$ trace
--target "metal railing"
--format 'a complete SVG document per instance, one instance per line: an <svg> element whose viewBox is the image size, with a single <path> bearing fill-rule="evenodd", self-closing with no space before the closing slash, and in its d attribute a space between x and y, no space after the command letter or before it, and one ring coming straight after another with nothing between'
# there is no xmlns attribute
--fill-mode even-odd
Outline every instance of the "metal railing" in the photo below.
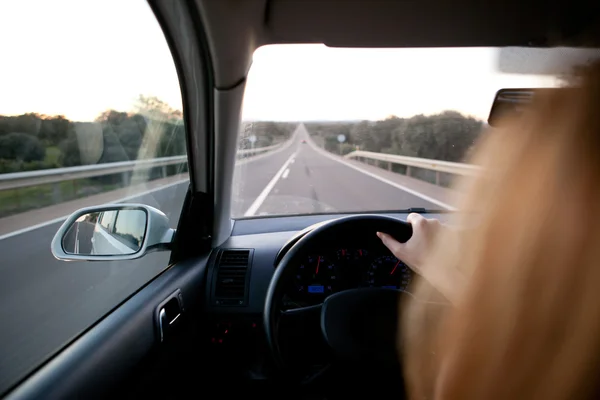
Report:
<svg viewBox="0 0 600 400"><path fill-rule="evenodd" d="M444 173L469 176L474 176L480 173L480 167L475 165L437 160L381 153L357 150L345 155L344 158L354 158L360 161L367 160L373 160L386 163L388 170L392 170L392 164L398 164L406 166L406 175L411 176L411 167L431 170L436 172L436 184L440 185L440 173Z"/></svg>
<svg viewBox="0 0 600 400"><path fill-rule="evenodd" d="M0 190L7 190L74 180L122 173L172 165L182 164L187 162L187 155L151 159L147 159L109 163L49 169L4 174L0 174ZM245 157L266 152L278 148L281 144L276 145L246 150L238 150L237 157Z"/></svg>
<svg viewBox="0 0 600 400"><path fill-rule="evenodd" d="M140 169L145 169L180 164L187 162L187 156L175 156L153 159L128 161L70 167L39 170L4 174L0 174L0 190L6 190L72 180L122 173Z"/></svg>
<svg viewBox="0 0 600 400"><path fill-rule="evenodd" d="M237 156L245 156L258 154L266 152L272 150L274 150L282 146L285 142L284 142L273 145L264 147L262 147L258 148L237 150Z"/></svg>

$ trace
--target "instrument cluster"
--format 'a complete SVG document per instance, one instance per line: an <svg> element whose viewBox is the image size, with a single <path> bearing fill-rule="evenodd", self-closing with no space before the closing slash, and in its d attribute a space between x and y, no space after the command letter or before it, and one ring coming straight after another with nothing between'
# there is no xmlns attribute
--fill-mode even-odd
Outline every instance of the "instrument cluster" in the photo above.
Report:
<svg viewBox="0 0 600 400"><path fill-rule="evenodd" d="M285 302L289 302L299 306L321 303L327 296L340 291L363 287L379 287L400 290L407 290L413 275L412 271L400 260L390 254L373 254L369 249L357 248L340 248L330 251L326 251L306 256L298 266L292 285L286 294Z"/></svg>

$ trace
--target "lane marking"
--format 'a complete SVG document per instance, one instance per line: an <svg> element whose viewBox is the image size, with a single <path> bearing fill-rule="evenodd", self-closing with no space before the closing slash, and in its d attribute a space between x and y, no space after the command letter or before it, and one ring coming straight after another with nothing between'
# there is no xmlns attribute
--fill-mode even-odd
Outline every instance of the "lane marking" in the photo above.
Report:
<svg viewBox="0 0 600 400"><path fill-rule="evenodd" d="M32 231L33 230L57 223L65 220L71 214L63 216L51 220L40 223L4 234L5 235L0 235L0 240L8 238ZM169 184L145 191L139 193L134 195L127 196L123 198L114 200L106 203L97 204L98 206L106 204L127 202L132 199L152 193L158 191L187 182L189 182L189 179L184 179Z"/></svg>
<svg viewBox="0 0 600 400"><path fill-rule="evenodd" d="M286 161L283 165L255 200L244 214L246 217L250 216L254 216L271 191L278 181L290 163L292 159L297 155L295 151Z"/></svg>
<svg viewBox="0 0 600 400"><path fill-rule="evenodd" d="M119 203L125 202L138 197L147 195L148 194L171 187L190 181L189 177L188 179L185 179L181 180L162 186L135 194L127 196L123 198L112 201L108 203L104 203L102 204Z"/></svg>
<svg viewBox="0 0 600 400"><path fill-rule="evenodd" d="M457 208L419 192L385 178L340 159L319 148L311 143L311 147L320 154L328 158L364 174L389 185L430 202L451 211L457 211Z"/></svg>
<svg viewBox="0 0 600 400"><path fill-rule="evenodd" d="M282 177L282 179L287 179L288 175L289 175L290 169L288 168L283 172Z"/></svg>

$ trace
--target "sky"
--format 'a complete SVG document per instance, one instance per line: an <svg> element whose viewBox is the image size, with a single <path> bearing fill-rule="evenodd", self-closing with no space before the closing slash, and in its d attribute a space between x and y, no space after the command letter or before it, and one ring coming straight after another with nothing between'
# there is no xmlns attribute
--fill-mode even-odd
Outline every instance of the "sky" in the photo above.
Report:
<svg viewBox="0 0 600 400"><path fill-rule="evenodd" d="M305 120L382 119L391 115L406 117L418 114L430 114L450 109L483 119L487 118L495 94L500 88L515 87L542 87L555 86L556 79L551 76L526 75L501 73L497 71L498 49L488 48L378 49L332 48L322 45L274 45L260 48L255 52L246 90L243 114L244 119L267 119L272 115L284 120Z"/></svg>
<svg viewBox="0 0 600 400"><path fill-rule="evenodd" d="M156 95L175 108L181 108L181 96L176 72L170 52L160 27L147 3L143 0L82 0L38 0L0 1L0 49L2 56L0 67L0 114L8 115L30 112L52 115L61 114L71 119L82 121L92 120L104 110L111 108L121 111L130 111L138 94Z"/></svg>
<svg viewBox="0 0 600 400"><path fill-rule="evenodd" d="M0 115L14 115L29 112L51 115L63 115L72 120L90 121L107 108L130 112L139 94L158 96L175 108L181 109L181 98L175 67L163 34L145 0L116 1L23 0L0 2L0 47L3 55L0 67ZM247 83L243 107L242 120L337 120L380 119L392 115L403 117L422 113L429 114L451 109L483 119L487 118L496 90L507 87L547 87L556 84L552 76L504 74L497 71L497 50L487 48L453 49L341 49L318 45L276 45L262 47L255 52Z"/></svg>

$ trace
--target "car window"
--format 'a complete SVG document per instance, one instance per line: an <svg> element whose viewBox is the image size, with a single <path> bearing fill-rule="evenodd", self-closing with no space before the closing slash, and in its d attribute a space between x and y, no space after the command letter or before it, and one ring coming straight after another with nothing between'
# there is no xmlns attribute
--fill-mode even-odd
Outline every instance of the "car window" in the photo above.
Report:
<svg viewBox="0 0 600 400"><path fill-rule="evenodd" d="M113 230L113 228L117 214L117 211L107 211L102 214L100 221L100 225L104 227L109 232Z"/></svg>
<svg viewBox="0 0 600 400"><path fill-rule="evenodd" d="M405 210L423 208L429 210L453 210L458 197L449 187L457 176L472 176L476 169L466 161L486 122L496 92L503 88L520 88L552 87L561 84L555 73L542 75L520 73L534 56L541 60L562 59L562 49L527 49L518 52L509 66L516 73L507 73L499 68L499 48L333 48L317 44L266 45L255 51L246 85L233 189L232 212L234 218L257 218L261 216Z"/></svg>
<svg viewBox="0 0 600 400"><path fill-rule="evenodd" d="M181 94L174 62L163 33L146 1L90 0L26 0L0 2L0 40L2 51L0 70L0 285L0 320L4 321L0 330L0 395L97 321L167 267L170 252L154 252L140 260L103 262L61 262L52 257L50 245L54 234L67 215L79 208L110 203L142 203L158 208L166 214L172 227L176 228L189 181ZM96 240L116 238L113 244L135 248L143 233L143 217L123 218L115 212L104 212L98 221L82 221L74 234L94 236Z"/></svg>
<svg viewBox="0 0 600 400"><path fill-rule="evenodd" d="M119 211L117 215L116 221L112 230L112 233L128 244L134 249L139 249L141 245L146 229L146 223L147 217L144 211L138 210L125 210L123 211Z"/></svg>

